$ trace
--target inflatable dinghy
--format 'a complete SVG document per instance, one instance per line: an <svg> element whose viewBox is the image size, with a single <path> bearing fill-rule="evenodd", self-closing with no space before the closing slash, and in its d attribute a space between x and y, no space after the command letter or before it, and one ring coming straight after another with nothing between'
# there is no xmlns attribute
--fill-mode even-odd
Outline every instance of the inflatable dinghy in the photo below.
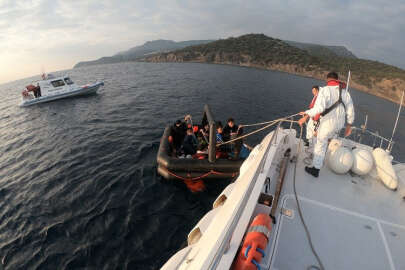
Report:
<svg viewBox="0 0 405 270"><path fill-rule="evenodd" d="M160 145L157 156L158 172L161 176L167 179L193 180L204 179L230 179L238 176L240 167L244 160L217 159L216 152L216 124L212 114L208 105L205 105L203 114L202 125L209 124L208 153L204 159L192 158L194 159L181 158L175 157L171 155L171 149L169 141L170 131L170 126L166 127L161 138Z"/></svg>

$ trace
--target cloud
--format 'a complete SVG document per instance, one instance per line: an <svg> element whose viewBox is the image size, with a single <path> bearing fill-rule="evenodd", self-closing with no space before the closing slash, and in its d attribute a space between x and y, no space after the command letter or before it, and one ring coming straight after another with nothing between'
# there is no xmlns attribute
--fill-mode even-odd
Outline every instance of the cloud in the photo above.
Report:
<svg viewBox="0 0 405 270"><path fill-rule="evenodd" d="M36 74L42 64L50 70L71 68L77 61L94 59L121 51L148 41L159 38L177 40L225 38L250 33L263 33L269 36L291 40L329 45L344 45L359 57L385 62L405 68L405 57L403 50L405 43L405 3L401 0L386 1L376 0L353 1L349 0L277 0L271 1L265 0L249 1L235 0L173 1L159 0L151 1L75 0L71 1L53 0L0 0L0 82L6 81Z"/></svg>

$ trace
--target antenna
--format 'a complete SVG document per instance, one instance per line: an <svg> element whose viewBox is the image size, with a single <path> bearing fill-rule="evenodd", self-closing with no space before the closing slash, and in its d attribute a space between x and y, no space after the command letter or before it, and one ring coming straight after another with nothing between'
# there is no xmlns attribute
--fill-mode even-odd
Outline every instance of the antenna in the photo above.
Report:
<svg viewBox="0 0 405 270"><path fill-rule="evenodd" d="M350 79L351 75L351 71L349 70L347 79L346 88L346 96L348 92Z"/></svg>
<svg viewBox="0 0 405 270"><path fill-rule="evenodd" d="M393 138L396 131L397 126L401 111L402 107L403 100L404 94L405 91L402 92L401 100L397 116L393 130L391 138L389 142L389 144L387 149L390 153L392 149Z"/></svg>
<svg viewBox="0 0 405 270"><path fill-rule="evenodd" d="M41 65L41 77L44 81L46 79L46 75L45 70L43 65Z"/></svg>

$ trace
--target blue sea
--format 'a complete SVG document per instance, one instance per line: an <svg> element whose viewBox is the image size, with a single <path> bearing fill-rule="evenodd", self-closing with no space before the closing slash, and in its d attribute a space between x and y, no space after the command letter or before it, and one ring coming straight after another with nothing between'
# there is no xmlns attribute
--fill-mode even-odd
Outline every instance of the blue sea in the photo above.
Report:
<svg viewBox="0 0 405 270"><path fill-rule="evenodd" d="M213 201L231 180L209 181L204 192L192 194L182 182L164 180L156 174L156 157L160 138L165 127L188 114L192 115L195 123L201 120L204 104L209 104L216 120L224 121L232 116L238 124L247 124L275 119L304 110L312 99L311 85L324 85L323 81L283 73L243 67L189 63L140 63L132 62L79 68L55 73L68 75L79 85L103 80L105 84L96 95L66 99L24 108L18 106L22 89L31 82L40 79L39 76L0 85L0 269L158 269L178 250L185 244L187 234L204 214L211 209ZM399 105L351 89L356 111L356 126L362 124L367 113L370 130L378 130L381 135L390 137ZM402 113L396 135L393 154L396 160L405 160L405 121ZM247 138L246 142L255 146L266 132Z"/></svg>

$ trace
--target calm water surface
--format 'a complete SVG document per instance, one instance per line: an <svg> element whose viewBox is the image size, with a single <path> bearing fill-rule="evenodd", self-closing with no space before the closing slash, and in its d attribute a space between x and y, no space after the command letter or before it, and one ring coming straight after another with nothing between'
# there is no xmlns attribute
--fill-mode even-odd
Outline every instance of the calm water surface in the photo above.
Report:
<svg viewBox="0 0 405 270"><path fill-rule="evenodd" d="M212 202L229 181L210 182L205 192L193 194L182 185L164 181L156 173L156 154L164 127L186 114L191 113L196 121L201 118L204 103L210 105L216 119L223 121L232 115L239 124L270 120L301 111L311 100L310 86L324 82L283 73L229 66L197 64L178 64L124 63L76 69L66 71L79 85L103 79L105 85L97 95L68 99L22 108L18 107L21 89L37 77L0 85L0 198L0 269L157 269L184 244L188 232L211 207ZM356 126L363 122L365 114L369 114L369 127L387 136L391 135L397 106L389 102L352 90L356 111ZM403 115L396 136L397 142L393 153L397 160L405 160L405 124ZM247 139L250 144L258 143L263 134Z"/></svg>

